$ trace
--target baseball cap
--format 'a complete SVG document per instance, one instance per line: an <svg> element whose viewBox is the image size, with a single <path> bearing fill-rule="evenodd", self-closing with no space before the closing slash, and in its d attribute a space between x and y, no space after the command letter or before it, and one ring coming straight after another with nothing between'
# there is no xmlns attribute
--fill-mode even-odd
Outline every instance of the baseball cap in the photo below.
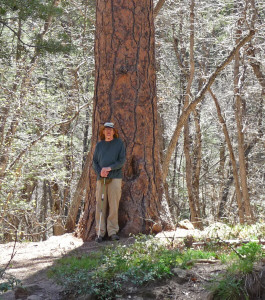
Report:
<svg viewBox="0 0 265 300"><path fill-rule="evenodd" d="M114 123L110 122L106 122L105 124L104 122L104 127L113 128L114 128Z"/></svg>

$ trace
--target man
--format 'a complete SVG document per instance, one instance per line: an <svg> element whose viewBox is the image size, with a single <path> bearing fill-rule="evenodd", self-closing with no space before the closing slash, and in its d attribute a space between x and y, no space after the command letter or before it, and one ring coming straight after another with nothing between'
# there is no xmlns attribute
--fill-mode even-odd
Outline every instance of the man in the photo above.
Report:
<svg viewBox="0 0 265 300"><path fill-rule="evenodd" d="M93 167L97 175L96 198L96 231L98 235L96 239L97 242L102 242L107 230L108 235L111 240L119 240L119 236L117 234L119 230L118 219L118 211L121 194L122 174L122 166L124 165L126 156L124 143L118 137L118 132L113 123L107 121L100 131L100 137L101 141L97 143L93 157ZM107 203L109 207L109 213L106 221ZM100 198L104 193L104 201Z"/></svg>

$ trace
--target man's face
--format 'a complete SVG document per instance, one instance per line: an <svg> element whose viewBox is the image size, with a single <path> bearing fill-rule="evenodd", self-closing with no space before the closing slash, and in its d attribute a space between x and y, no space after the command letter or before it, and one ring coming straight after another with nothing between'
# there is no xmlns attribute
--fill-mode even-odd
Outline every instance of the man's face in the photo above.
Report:
<svg viewBox="0 0 265 300"><path fill-rule="evenodd" d="M114 129L112 128L107 127L105 128L104 128L103 132L105 136L105 140L108 141L109 141L113 140L114 136Z"/></svg>

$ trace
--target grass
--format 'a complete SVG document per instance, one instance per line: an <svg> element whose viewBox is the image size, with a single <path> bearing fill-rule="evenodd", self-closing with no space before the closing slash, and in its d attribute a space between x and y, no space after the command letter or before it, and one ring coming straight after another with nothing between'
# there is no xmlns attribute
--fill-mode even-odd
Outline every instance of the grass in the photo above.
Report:
<svg viewBox="0 0 265 300"><path fill-rule="evenodd" d="M231 253L228 267L225 273L220 275L219 278L214 278L211 283L208 287L213 293L214 299L219 300L224 300L257 299L255 296L250 299L251 289L251 282L249 282L248 279L251 281L252 276L248 276L255 274L254 268L254 264L259 261L264 257L264 253L260 244L253 242L249 242L236 249Z"/></svg>

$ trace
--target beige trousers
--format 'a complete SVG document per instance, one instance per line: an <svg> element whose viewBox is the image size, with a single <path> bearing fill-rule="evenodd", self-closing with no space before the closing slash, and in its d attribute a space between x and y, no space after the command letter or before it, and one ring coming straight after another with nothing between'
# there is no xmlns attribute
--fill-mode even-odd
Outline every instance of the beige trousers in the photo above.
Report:
<svg viewBox="0 0 265 300"><path fill-rule="evenodd" d="M98 236L98 232L100 219L101 208L102 210L101 222L100 229L100 236L104 237L106 230L106 222L107 220L107 230L108 236L118 233L119 229L118 220L118 215L119 203L121 196L121 189L122 179L115 179L117 178L111 180L111 182L105 185L105 193L104 201L100 200L102 199L103 184L103 180L97 180L96 191L96 233ZM109 207L109 212L108 216L106 221L107 206Z"/></svg>

